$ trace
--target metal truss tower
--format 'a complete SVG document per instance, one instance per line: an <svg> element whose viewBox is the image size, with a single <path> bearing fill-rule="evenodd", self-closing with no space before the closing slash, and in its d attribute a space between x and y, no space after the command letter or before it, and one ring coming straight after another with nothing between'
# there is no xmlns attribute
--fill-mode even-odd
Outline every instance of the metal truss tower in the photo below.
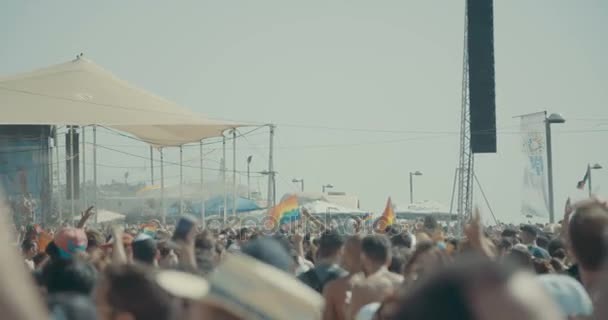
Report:
<svg viewBox="0 0 608 320"><path fill-rule="evenodd" d="M474 161L474 157L471 148L470 115L469 110L470 106L469 93L469 71L467 41L468 32L467 31L467 13L465 8L464 48L463 51L463 66L462 89L461 114L460 141L460 148L458 172L457 178L458 182L457 212L459 221L461 225L468 220L472 211L473 191Z"/></svg>

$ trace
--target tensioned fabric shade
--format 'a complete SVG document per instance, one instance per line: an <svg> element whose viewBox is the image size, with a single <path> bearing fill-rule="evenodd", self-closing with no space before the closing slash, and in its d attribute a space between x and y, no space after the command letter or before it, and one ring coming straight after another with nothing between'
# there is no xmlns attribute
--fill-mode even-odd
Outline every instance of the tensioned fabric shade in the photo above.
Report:
<svg viewBox="0 0 608 320"><path fill-rule="evenodd" d="M99 125L116 129L129 133L144 141L156 146L176 146L212 137L221 136L224 130L247 125L223 121L211 120L167 100L135 87L113 75L89 60L80 57L72 61L29 72L7 77L0 78L0 109L2 113L0 124L11 125Z"/></svg>

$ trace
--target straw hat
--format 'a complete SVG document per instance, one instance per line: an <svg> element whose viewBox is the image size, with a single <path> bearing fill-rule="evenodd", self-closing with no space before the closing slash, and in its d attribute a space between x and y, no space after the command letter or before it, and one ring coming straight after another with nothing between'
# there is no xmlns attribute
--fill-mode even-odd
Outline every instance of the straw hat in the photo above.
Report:
<svg viewBox="0 0 608 320"><path fill-rule="evenodd" d="M203 302L222 309L244 319L259 320L281 320L285 319L296 320L303 320L320 319L323 306L323 298L317 293L299 281L294 277L278 269L247 256L239 254L227 256L223 263L209 276L210 289L208 294L203 298Z"/></svg>

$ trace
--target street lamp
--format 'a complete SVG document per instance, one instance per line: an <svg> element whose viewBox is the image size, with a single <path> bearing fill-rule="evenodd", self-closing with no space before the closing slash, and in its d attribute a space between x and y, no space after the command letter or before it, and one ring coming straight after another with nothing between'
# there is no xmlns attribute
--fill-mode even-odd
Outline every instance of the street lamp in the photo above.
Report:
<svg viewBox="0 0 608 320"><path fill-rule="evenodd" d="M562 124L566 122L566 121L560 114L554 113L547 117L545 111L545 126L546 132L547 154L548 180L549 196L549 217L550 223L554 223L554 198L553 181L552 158L552 151L551 128L551 124Z"/></svg>
<svg viewBox="0 0 608 320"><path fill-rule="evenodd" d="M300 186L301 192L304 192L304 179L297 179L295 178L291 181L294 183L300 183Z"/></svg>
<svg viewBox="0 0 608 320"><path fill-rule="evenodd" d="M414 199L413 182L413 177L416 176L422 176L423 174L419 171L414 171L416 172L411 172L409 173L410 183L410 203L413 203L414 201L413 197Z"/></svg>
<svg viewBox="0 0 608 320"><path fill-rule="evenodd" d="M251 199L251 193L250 176L250 165L252 161L252 155L251 155L247 157L247 179L248 195L248 199Z"/></svg>
<svg viewBox="0 0 608 320"><path fill-rule="evenodd" d="M603 168L599 163L597 163L592 166L589 163L588 168L589 175L588 179L588 183L589 197L593 196L592 195L592 178L591 180L592 174L592 170L599 170Z"/></svg>
<svg viewBox="0 0 608 320"><path fill-rule="evenodd" d="M330 189L334 188L334 186L330 184L325 184L327 185L323 185L322 188L322 192L325 193L326 191L326 189Z"/></svg>

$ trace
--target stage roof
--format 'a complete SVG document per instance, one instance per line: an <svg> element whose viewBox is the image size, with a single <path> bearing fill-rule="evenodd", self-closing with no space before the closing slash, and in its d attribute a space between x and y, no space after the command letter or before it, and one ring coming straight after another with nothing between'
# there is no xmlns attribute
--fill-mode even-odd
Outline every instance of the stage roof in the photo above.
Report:
<svg viewBox="0 0 608 320"><path fill-rule="evenodd" d="M98 125L115 129L128 133L150 144L157 146L176 146L222 135L225 130L248 125L231 122L212 120L169 101L131 85L115 76L89 60L79 57L72 61L29 72L7 77L0 77L0 105L3 115L0 119L0 125L75 125L79 126Z"/></svg>

